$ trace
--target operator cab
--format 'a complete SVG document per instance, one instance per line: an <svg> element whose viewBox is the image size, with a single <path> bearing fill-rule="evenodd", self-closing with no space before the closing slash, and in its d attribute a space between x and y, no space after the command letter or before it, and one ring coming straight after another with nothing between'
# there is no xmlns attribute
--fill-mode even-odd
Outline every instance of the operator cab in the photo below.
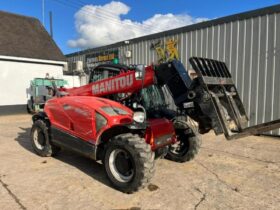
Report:
<svg viewBox="0 0 280 210"><path fill-rule="evenodd" d="M110 78L116 76L122 72L125 72L129 70L129 67L125 65L117 64L103 64L99 65L92 70L91 69L90 74L89 83L94 82L105 79Z"/></svg>
<svg viewBox="0 0 280 210"><path fill-rule="evenodd" d="M164 116L169 116L170 119L174 118L175 112L168 109L168 104L166 98L166 94L160 86L156 85L151 85L151 86L144 88L140 91L137 92L132 95L127 96L127 94L119 93L114 95L106 96L106 98L121 102L127 106L131 107L135 101L146 109L148 118L161 118ZM128 66L121 64L101 64L93 69L90 74L89 83L117 76L118 75L123 72L126 72L132 70L137 73L136 78L137 80L137 77L142 78L143 74L145 74L145 69L144 65L132 65ZM122 99L127 98L126 101Z"/></svg>

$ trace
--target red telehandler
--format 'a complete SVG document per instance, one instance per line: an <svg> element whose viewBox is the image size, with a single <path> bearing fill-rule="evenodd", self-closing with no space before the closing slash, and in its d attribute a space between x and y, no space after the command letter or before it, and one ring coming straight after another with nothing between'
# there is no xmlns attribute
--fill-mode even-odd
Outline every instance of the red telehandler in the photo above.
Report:
<svg viewBox="0 0 280 210"><path fill-rule="evenodd" d="M189 59L195 73L191 78L181 62L176 60L158 65L145 67L141 65L128 67L123 65L100 65L91 72L89 84L78 88L55 90L57 96L48 101L45 106L44 111L33 116L32 138L32 144L36 152L42 156L54 155L61 148L71 149L95 160L102 160L105 167L108 178L117 189L130 193L136 191L148 183L154 173L154 158L163 156L181 163L192 159L198 150L198 141L197 134L187 122L179 118L184 117L189 117L196 121L201 134L213 129L216 135L223 133L228 140L269 131L280 127L280 120L274 121L251 127L246 127L248 119L229 71L224 62L203 58L193 57ZM168 90L176 107L176 111L170 109L165 101L163 89Z"/></svg>

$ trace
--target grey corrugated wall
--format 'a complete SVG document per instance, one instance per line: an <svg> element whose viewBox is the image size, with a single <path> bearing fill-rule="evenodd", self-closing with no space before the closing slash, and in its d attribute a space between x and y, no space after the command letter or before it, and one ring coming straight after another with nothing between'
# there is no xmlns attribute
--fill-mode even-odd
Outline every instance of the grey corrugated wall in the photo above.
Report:
<svg viewBox="0 0 280 210"><path fill-rule="evenodd" d="M187 59L192 56L198 56L222 60L226 62L235 82L246 110L250 119L250 126L280 118L280 13L276 13L267 15L226 23L197 30L161 38L165 41L170 38L179 40L178 47L181 61L185 64L187 68L190 68ZM152 42L155 42L159 39L142 41L121 47L119 48L121 61L127 64L131 64L140 63L149 64L156 61L157 57L154 51L149 49ZM132 59L125 59L124 54L127 50L132 50ZM280 135L280 131L274 131L269 134Z"/></svg>
<svg viewBox="0 0 280 210"><path fill-rule="evenodd" d="M150 49L150 45L160 39L165 42L168 38L178 40L178 48L181 61L190 69L187 59L192 56L199 56L221 60L226 62L235 82L246 110L250 119L250 126L280 118L280 12L278 11L273 13L263 14L259 16L248 17L204 27L186 32L180 32L173 35L157 37L153 39L136 40L130 44L118 46L120 61L126 64L137 64L141 63L149 65L157 60L156 52ZM132 57L129 59L125 58L125 53L128 49L132 51ZM280 129L269 133L273 135L280 135Z"/></svg>

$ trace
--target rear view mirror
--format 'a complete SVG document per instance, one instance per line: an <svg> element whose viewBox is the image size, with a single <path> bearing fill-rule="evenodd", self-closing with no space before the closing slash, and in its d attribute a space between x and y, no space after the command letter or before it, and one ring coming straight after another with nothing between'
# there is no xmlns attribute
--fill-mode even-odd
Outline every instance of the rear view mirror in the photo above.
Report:
<svg viewBox="0 0 280 210"><path fill-rule="evenodd" d="M136 80L141 80L143 77L145 70L145 66L142 64L138 65L137 64L135 71L135 76Z"/></svg>

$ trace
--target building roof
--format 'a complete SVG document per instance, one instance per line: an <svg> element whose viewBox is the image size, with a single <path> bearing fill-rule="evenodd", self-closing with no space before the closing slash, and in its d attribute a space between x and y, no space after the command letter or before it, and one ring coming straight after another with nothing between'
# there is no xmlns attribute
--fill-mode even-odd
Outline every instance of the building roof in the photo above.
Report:
<svg viewBox="0 0 280 210"><path fill-rule="evenodd" d="M231 22L239 20L242 20L259 16L271 14L280 12L280 4L276 4L278 5L275 5L259 9L249 11L223 17L202 22L178 28L165 31L140 37L135 38L128 40L130 44L146 40L157 39L164 37L173 35L186 32L197 30L217 25ZM124 41L121 41L116 43L104 46L93 48L88 49L72 53L66 55L66 57L70 57L85 54L90 53L94 51L100 51L105 50L109 48L117 48L123 45L124 45Z"/></svg>
<svg viewBox="0 0 280 210"><path fill-rule="evenodd" d="M37 18L30 17L8 13L9 12L0 11L0 55L7 56L21 57L39 59L59 61L65 61L66 58Z"/></svg>

